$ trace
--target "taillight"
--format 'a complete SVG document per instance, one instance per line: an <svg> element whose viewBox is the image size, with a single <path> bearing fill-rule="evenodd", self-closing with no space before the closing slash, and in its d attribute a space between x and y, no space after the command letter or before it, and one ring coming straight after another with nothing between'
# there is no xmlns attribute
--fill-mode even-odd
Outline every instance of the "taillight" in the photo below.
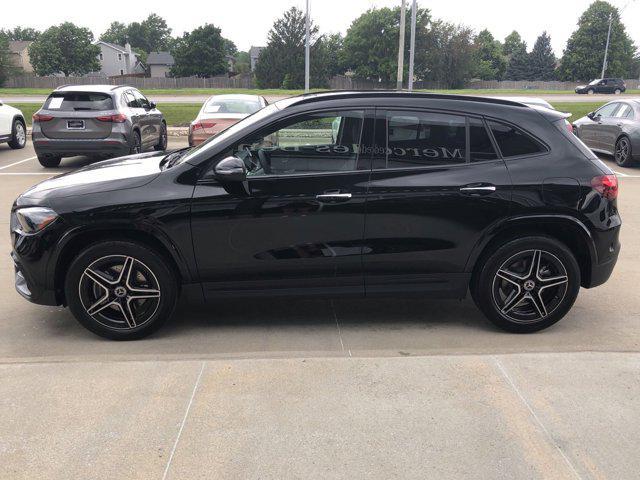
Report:
<svg viewBox="0 0 640 480"><path fill-rule="evenodd" d="M46 122L51 121L54 117L50 115L47 115L35 113L32 116L32 121L33 123L42 122Z"/></svg>
<svg viewBox="0 0 640 480"><path fill-rule="evenodd" d="M568 131L573 134L576 132L574 132L574 128L573 126L569 121L565 120L566 126Z"/></svg>
<svg viewBox="0 0 640 480"><path fill-rule="evenodd" d="M103 122L124 123L127 119L126 115L122 114L113 114L115 115L100 116L96 117L96 120Z"/></svg>
<svg viewBox="0 0 640 480"><path fill-rule="evenodd" d="M206 129L213 128L216 124L215 122L207 121L201 121L192 124L192 131L194 131L200 129Z"/></svg>
<svg viewBox="0 0 640 480"><path fill-rule="evenodd" d="M616 175L606 175L594 177L591 182L592 187L602 195L605 199L613 200L617 198L618 194L618 180Z"/></svg>

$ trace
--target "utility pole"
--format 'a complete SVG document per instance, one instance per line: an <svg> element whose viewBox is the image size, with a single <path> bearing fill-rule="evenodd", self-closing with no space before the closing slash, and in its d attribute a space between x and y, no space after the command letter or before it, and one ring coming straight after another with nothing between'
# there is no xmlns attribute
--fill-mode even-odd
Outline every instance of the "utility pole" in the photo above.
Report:
<svg viewBox="0 0 640 480"><path fill-rule="evenodd" d="M308 93L310 88L310 24L309 1L311 0L306 0L306 19L305 24L306 34L305 43L305 93Z"/></svg>
<svg viewBox="0 0 640 480"><path fill-rule="evenodd" d="M404 64L403 66L404 56L405 28L405 13L406 9L405 0L401 0L400 28L399 41L398 61L397 82L396 86L397 90L402 90L403 86L403 72Z"/></svg>
<svg viewBox="0 0 640 480"><path fill-rule="evenodd" d="M612 23L613 17L611 12L609 18L609 23L607 37L605 49L605 53L603 63L602 69L601 78L605 78L605 73L607 65L608 49L609 47L611 30L612 26Z"/></svg>
<svg viewBox="0 0 640 480"><path fill-rule="evenodd" d="M416 23L417 9L417 0L413 0L412 6L411 27L410 50L409 64L408 81L408 90L413 91L414 68L415 48Z"/></svg>

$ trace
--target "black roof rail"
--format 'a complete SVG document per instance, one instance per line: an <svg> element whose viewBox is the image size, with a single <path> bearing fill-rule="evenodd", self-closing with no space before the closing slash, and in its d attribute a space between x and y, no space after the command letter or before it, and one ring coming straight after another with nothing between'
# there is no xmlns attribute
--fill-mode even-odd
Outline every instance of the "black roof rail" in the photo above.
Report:
<svg viewBox="0 0 640 480"><path fill-rule="evenodd" d="M334 96L337 98L352 98L383 97L392 98L394 97L436 99L442 99L488 103L505 105L510 106L522 106L523 104L515 101L496 98L475 96L456 94L443 94L424 92L413 92L393 90L367 90L363 91L343 90L331 90L304 94L297 96L301 99L295 105L326 100Z"/></svg>

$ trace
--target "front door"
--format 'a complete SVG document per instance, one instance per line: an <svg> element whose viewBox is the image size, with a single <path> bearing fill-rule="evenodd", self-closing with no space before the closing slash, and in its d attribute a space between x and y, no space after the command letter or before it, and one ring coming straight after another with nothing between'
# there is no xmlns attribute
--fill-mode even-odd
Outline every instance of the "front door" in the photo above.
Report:
<svg viewBox="0 0 640 480"><path fill-rule="evenodd" d="M497 154L483 120L456 114L391 110L377 114L375 155L367 206L367 214L363 253L366 295L411 291L440 296L463 296L466 292L468 281L465 266L471 252L485 230L494 222L508 214L511 194L511 182L504 162Z"/></svg>
<svg viewBox="0 0 640 480"><path fill-rule="evenodd" d="M364 229L366 191L370 173L370 150L362 147L370 143L373 121L363 110L307 114L286 120L246 138L212 161L212 165L231 154L243 159L249 172L247 181L243 184L222 184L211 176L205 176L196 187L192 207L192 230L196 260L206 299L224 295L286 295L299 293L318 294L362 294L364 290L361 259L362 240Z"/></svg>

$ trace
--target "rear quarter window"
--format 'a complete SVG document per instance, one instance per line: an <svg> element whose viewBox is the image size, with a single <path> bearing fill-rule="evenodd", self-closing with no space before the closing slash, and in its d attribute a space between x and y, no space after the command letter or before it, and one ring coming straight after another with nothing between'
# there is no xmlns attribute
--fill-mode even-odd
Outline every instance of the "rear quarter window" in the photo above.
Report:
<svg viewBox="0 0 640 480"><path fill-rule="evenodd" d="M488 124L491 130L503 157L511 157L538 154L546 151L545 147L527 133L513 126L494 121L489 121Z"/></svg>
<svg viewBox="0 0 640 480"><path fill-rule="evenodd" d="M66 92L64 93L55 93L49 96L45 103L44 108L48 110L71 111L94 111L113 110L113 100L110 95L102 93L78 92Z"/></svg>

